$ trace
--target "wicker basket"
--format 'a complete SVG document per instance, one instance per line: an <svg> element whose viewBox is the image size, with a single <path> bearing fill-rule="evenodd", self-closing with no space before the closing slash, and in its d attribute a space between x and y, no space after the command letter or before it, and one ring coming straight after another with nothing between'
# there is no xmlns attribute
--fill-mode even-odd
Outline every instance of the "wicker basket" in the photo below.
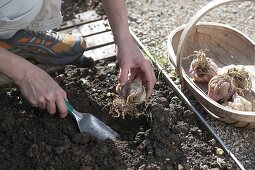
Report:
<svg viewBox="0 0 255 170"><path fill-rule="evenodd" d="M189 74L189 67L193 57L188 57L196 50L205 49L209 49L207 56L213 59L220 68L231 64L238 65L244 65L245 67L252 76L252 90L255 91L255 42L238 30L226 25L217 23L209 22L198 23L199 20L210 11L218 6L232 2L238 2L243 0L215 0L205 6L194 15L190 22L172 31L168 38L168 52L170 61L175 67L178 74L181 79L184 86L188 88L199 102L205 109L209 113L220 120L237 127L255 128L255 112L246 112L229 109L209 98L206 93L209 85L201 83L195 83ZM255 95L251 94L253 98Z"/></svg>

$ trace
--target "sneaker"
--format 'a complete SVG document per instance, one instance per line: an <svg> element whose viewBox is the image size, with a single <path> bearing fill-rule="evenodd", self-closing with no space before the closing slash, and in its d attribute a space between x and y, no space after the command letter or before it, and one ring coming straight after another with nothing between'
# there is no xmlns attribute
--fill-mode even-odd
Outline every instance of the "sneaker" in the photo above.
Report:
<svg viewBox="0 0 255 170"><path fill-rule="evenodd" d="M19 30L13 37L9 39L0 40L0 47L4 48L14 53L27 59L31 59L43 64L52 64L59 65L72 64L76 62L78 64L84 60L85 56L83 56L86 46L85 40L81 37L76 37L72 35L60 33L52 31L42 32Z"/></svg>

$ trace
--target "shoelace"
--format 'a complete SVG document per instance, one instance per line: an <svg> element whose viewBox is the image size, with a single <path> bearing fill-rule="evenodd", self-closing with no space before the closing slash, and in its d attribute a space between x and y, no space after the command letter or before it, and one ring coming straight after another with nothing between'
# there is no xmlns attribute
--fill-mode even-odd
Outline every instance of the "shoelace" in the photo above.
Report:
<svg viewBox="0 0 255 170"><path fill-rule="evenodd" d="M58 42L62 40L62 36L57 32L53 31L47 31L43 32L35 31L26 31L27 35L31 37L36 37L42 39L46 40L45 41L45 42L50 41L56 41Z"/></svg>

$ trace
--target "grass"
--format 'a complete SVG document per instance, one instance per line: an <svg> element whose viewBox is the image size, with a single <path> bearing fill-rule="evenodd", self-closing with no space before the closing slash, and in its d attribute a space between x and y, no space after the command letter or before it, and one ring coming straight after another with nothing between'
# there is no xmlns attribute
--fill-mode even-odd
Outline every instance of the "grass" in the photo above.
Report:
<svg viewBox="0 0 255 170"><path fill-rule="evenodd" d="M155 53L154 54L150 48L149 50L148 50L151 55L155 57L154 58L156 61L157 62L162 66L162 68L166 70L170 78L174 80L173 81L177 84L179 84L180 81L178 76L176 72L172 67L173 66L170 66L168 57L163 54L164 53L157 55ZM157 79L160 79L161 77L162 71L160 70L158 70L157 75Z"/></svg>

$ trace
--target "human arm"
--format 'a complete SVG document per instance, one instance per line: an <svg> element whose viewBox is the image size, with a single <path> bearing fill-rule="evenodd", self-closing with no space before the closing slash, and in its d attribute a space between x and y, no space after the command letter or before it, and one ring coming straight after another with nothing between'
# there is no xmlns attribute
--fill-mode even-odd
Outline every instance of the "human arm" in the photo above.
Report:
<svg viewBox="0 0 255 170"><path fill-rule="evenodd" d="M139 49L136 45L129 31L129 27L128 23L127 12L125 6L124 0L102 0L103 5L110 24L112 29L115 41L118 48L117 55L120 67L119 82L120 85L124 85L128 79L132 79L138 75L141 76L142 80L147 83L147 99L151 95L156 81L155 75L153 69L149 60L145 58Z"/></svg>
<svg viewBox="0 0 255 170"><path fill-rule="evenodd" d="M26 99L32 106L40 107L42 109L47 109L50 114L56 113L56 105L62 118L67 115L67 110L64 99L68 99L66 93L46 72L24 59L0 47L0 72L11 79L19 88L22 94Z"/></svg>

